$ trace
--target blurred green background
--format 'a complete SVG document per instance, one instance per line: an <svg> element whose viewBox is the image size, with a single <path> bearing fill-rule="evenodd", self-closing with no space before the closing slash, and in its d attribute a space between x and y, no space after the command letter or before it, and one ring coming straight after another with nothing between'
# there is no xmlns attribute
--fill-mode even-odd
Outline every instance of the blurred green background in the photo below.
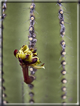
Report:
<svg viewBox="0 0 80 106"><path fill-rule="evenodd" d="M66 37L65 35L64 39L66 43L66 51L67 55L66 56L66 60L67 64L65 68L66 68L67 73L65 77L69 83L65 84L67 88L67 96L66 100L62 100L60 96L64 93L61 91L62 83L61 85L61 80L63 77L60 72L61 72L62 68L60 65L61 60L60 59L59 61L61 48L60 43L61 39L60 34L60 28L58 16L59 6L54 3L35 3L36 6L34 14L36 19L35 20L36 22L34 26L37 40L36 46L38 54L38 56L42 62L43 63L45 63L45 69L46 70L42 69L37 70L36 75L35 73L36 79L33 83L34 85L33 91L35 95L34 94L34 98L35 103L60 103L64 101L68 103L77 103L77 3L63 3L64 7L63 8L64 11L70 13L64 13L64 21L72 24L66 24L65 22L66 33ZM22 70L17 59L14 57L13 52L16 48L17 49L19 50L21 46L25 44L29 44L28 37L29 33L28 31L30 23L29 25L30 10L28 8L30 7L31 3L13 3L8 2L7 5L7 9L5 12L7 15L3 22L4 27L3 34L3 70L4 74L3 77L5 81L3 84L6 88L7 89L3 92L7 94L7 97L3 99L6 100L10 103L29 103L30 98L29 93L31 91L28 86L24 82L24 86L22 86L23 78L23 75ZM22 87L24 88L24 91L22 91ZM23 99L24 96L24 101Z"/></svg>

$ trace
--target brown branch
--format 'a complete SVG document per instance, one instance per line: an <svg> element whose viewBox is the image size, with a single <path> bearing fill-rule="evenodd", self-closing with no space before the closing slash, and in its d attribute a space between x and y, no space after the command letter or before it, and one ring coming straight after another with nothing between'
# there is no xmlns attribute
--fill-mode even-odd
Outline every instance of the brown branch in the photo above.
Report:
<svg viewBox="0 0 80 106"><path fill-rule="evenodd" d="M24 65L21 65L22 67L23 74L24 78L24 82L27 84L31 84L33 82L34 78L33 76L29 76L28 70L28 66Z"/></svg>

